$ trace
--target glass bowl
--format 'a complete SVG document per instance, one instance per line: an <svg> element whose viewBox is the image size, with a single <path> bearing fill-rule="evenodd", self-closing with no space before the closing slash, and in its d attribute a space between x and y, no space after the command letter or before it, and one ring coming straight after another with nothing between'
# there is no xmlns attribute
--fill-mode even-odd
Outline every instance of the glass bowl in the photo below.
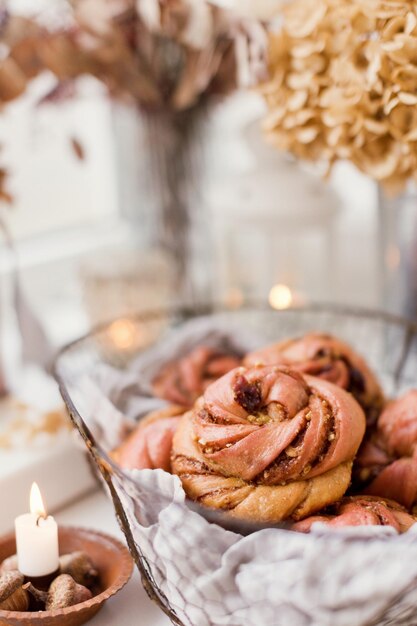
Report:
<svg viewBox="0 0 417 626"><path fill-rule="evenodd" d="M265 305L252 305L234 310L214 309L206 307L172 309L125 318L100 326L87 335L73 342L61 351L55 363L55 373L61 393L73 422L83 439L98 473L105 482L114 505L115 511L133 557L139 569L144 587L148 594L170 618L174 624L185 626L176 607L167 595L139 543L121 495L120 485L127 479L113 463L101 441L94 437L87 424L84 413L86 397L79 393L80 381L90 375L98 365L125 366L142 350L162 340L167 331L199 316L210 314L215 322L243 328L259 335L264 344L311 331L320 331L334 334L345 340L365 356L368 362L377 374L387 395L397 394L417 384L417 323L384 313L337 306L315 306L277 311ZM202 513L211 521L218 521L222 525L222 519L206 515L206 509ZM142 493L144 503L148 494Z"/></svg>

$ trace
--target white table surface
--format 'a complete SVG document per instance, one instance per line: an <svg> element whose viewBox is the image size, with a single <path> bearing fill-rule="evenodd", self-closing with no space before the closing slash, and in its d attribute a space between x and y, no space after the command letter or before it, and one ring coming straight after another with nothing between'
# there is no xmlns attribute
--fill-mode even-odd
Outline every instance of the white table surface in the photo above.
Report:
<svg viewBox="0 0 417 626"><path fill-rule="evenodd" d="M147 596L141 584L139 573L135 567L133 576L126 586L115 596L107 601L98 615L88 623L92 626L168 626L172 623ZM54 515L59 523L70 525L82 526L106 532L124 541L124 536L118 525L110 502L102 491L96 491Z"/></svg>

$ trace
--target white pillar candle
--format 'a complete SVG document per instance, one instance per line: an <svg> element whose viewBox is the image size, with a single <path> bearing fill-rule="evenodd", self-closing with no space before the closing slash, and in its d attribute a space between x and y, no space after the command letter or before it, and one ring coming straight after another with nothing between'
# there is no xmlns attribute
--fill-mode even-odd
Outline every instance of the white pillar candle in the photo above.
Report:
<svg viewBox="0 0 417 626"><path fill-rule="evenodd" d="M50 574L57 570L59 566L58 531L57 523L52 516L46 516L45 510L39 490L35 482L31 490L31 513L25 514L16 518L15 522L16 542L19 571L27 577L38 577Z"/></svg>

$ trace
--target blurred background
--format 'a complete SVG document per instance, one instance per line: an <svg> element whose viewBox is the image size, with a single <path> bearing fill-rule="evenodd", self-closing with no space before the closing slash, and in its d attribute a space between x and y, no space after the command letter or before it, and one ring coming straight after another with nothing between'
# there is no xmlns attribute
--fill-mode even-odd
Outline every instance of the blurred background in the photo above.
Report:
<svg viewBox="0 0 417 626"><path fill-rule="evenodd" d="M149 147L141 135L141 120L135 111L109 101L97 84L86 85L86 92L64 105L47 104L35 112L28 96L9 105L0 119L1 135L7 139L3 154L11 173L9 187L14 198L13 207L3 208L19 259L22 288L53 341L59 344L88 330L91 324L145 308L163 307L178 296L171 286L170 267L162 249L155 246L150 224L154 200L149 189ZM203 224L194 224L195 235L206 238L191 270L201 298L238 306L250 299L269 299L274 307L274 286L281 285L292 291L286 305L284 288L282 306L309 301L327 301L376 307L384 305L378 258L380 237L376 186L348 164L339 165L327 184L313 171L263 143L259 121L264 105L259 95L239 92L216 106L204 126L204 170L198 180L198 217ZM2 242L2 282L7 281L13 259ZM81 161L70 147L71 136L82 142L85 158ZM394 311L400 303L390 303Z"/></svg>
<svg viewBox="0 0 417 626"><path fill-rule="evenodd" d="M3 240L0 245L2 293L1 324L13 324L12 284L17 252L21 289L53 345L60 345L88 330L92 324L136 311L161 307L184 297L219 302L236 307L251 299L262 299L277 307L320 301L386 308L401 313L402 301L384 301L384 277L380 262L383 246L376 184L347 163L339 164L325 182L316 166L307 166L266 143L260 123L267 109L261 94L253 89L236 89L209 104L187 149L192 193L188 194L190 222L174 225L178 239L185 228L192 240L192 253L186 253L186 274L193 287L179 296L170 250L158 231L158 203L162 201L155 189L165 174L157 172L146 115L134 105L109 98L106 88L97 78L83 75L77 81L76 92L58 102L47 96L54 87L55 78L49 69L29 82L23 94L3 106L0 118L1 162L8 173L7 190L13 198L12 204L2 202L1 216L13 241L13 253ZM7 3L17 14L35 14L50 20L47 1L42 13L38 0ZM390 262L397 263L394 250Z"/></svg>

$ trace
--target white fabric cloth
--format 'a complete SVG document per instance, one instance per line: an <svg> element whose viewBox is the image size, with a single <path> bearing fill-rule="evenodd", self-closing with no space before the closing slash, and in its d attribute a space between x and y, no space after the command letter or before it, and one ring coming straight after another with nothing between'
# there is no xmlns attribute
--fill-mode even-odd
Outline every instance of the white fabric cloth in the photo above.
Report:
<svg viewBox="0 0 417 626"><path fill-rule="evenodd" d="M385 626L393 624L415 625L417 621L417 526L401 536L390 528L372 527L332 530L317 524L310 535L277 529L266 529L244 537L207 522L202 516L188 509L179 479L160 470L136 470L130 473L134 483L117 478L115 483L135 538L149 564L154 578L181 620L188 626Z"/></svg>

